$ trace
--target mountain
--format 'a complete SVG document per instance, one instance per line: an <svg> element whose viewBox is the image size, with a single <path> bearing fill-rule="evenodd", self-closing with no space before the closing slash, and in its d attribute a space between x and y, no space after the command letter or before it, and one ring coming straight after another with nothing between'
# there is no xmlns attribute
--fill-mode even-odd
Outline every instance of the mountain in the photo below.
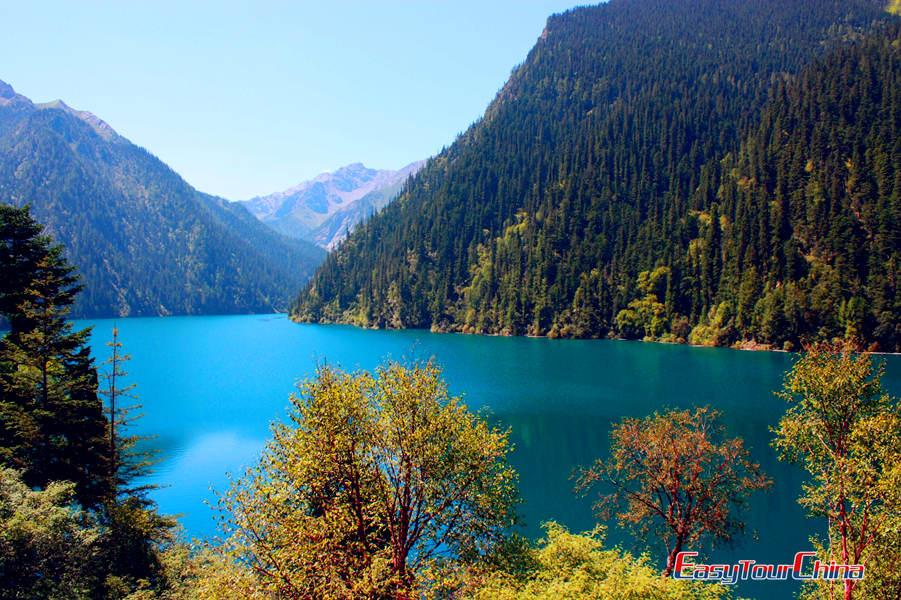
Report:
<svg viewBox="0 0 901 600"><path fill-rule="evenodd" d="M404 182L424 165L425 161L417 161L397 171L370 169L359 163L349 165L332 172L323 173L315 178L284 191L243 201L244 206L254 215L275 230L291 237L309 240L323 248L332 249L346 236L347 232L370 215L384 206L396 196Z"/></svg>
<svg viewBox="0 0 901 600"><path fill-rule="evenodd" d="M886 350L901 351L901 182L901 25L895 24L861 42L839 49L806 69L797 80L782 82L777 86L758 126L752 130L738 155L723 160L724 175L716 209L723 224L713 237L722 237L720 280L712 312L729 311L735 328L769 342L794 341L808 336L859 338ZM727 322L713 314L699 334L709 336L728 335Z"/></svg>
<svg viewBox="0 0 901 600"><path fill-rule="evenodd" d="M398 176L391 178L395 181L384 187L379 187L369 192L357 200L349 202L336 210L305 238L319 246L331 251L359 224L384 207L398 196L408 178L424 165L426 161L418 161L396 172Z"/></svg>
<svg viewBox="0 0 901 600"><path fill-rule="evenodd" d="M767 243L734 259L732 253L749 247L742 237L757 214L725 212L730 205L725 195L736 180L728 166L741 154L743 142L757 129L773 91L833 48L854 41L896 19L883 10L883 3L864 0L763 0L748 3L729 0L613 0L600 6L579 8L552 17L523 64L517 67L482 117L411 179L398 199L358 228L326 260L291 308L294 320L345 323L374 327L430 327L437 330L578 337L616 336L729 344L748 339L769 344L798 344L803 337L843 333L839 324L830 321L828 304L805 305L820 315L803 314L795 331L761 326L761 318L739 314L765 285L749 276L744 301L735 292L743 283L739 272L730 271L738 261L743 273L768 270L770 285L784 288L805 275L802 263L810 261L800 229L801 213L782 213L778 220L749 228ZM831 289L834 305L860 305L852 289ZM798 308L787 295L775 323ZM898 336L879 338L885 347L898 347ZM762 315L767 309L753 301L752 312Z"/></svg>
<svg viewBox="0 0 901 600"><path fill-rule="evenodd" d="M311 274L326 253L309 243L285 238L260 223L242 207L197 191L161 161L116 133L107 123L89 112L74 110L61 101L37 105L0 81L0 202L21 206L30 204L33 215L66 250L69 262L77 266L85 286L73 309L73 316L95 317L283 311L293 294Z"/></svg>

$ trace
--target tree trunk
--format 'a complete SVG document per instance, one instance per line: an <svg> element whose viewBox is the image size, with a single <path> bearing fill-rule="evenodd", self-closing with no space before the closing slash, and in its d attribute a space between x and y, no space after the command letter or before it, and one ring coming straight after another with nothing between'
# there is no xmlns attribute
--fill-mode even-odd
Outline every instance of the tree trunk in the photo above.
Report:
<svg viewBox="0 0 901 600"><path fill-rule="evenodd" d="M671 576L675 563L677 555L681 552L684 542L684 536L678 535L674 546L667 559L667 564L663 574L666 577Z"/></svg>
<svg viewBox="0 0 901 600"><path fill-rule="evenodd" d="M409 574L407 570L406 559L406 553L396 550L393 559L393 569L396 574L398 582L395 594L395 600L411 600Z"/></svg>

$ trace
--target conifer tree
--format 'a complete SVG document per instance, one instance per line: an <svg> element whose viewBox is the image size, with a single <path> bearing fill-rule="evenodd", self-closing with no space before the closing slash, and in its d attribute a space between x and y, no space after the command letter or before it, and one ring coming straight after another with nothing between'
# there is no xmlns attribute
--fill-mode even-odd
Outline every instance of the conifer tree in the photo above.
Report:
<svg viewBox="0 0 901 600"><path fill-rule="evenodd" d="M155 436L126 435L126 428L133 426L143 415L140 404L125 404L129 401L138 401L138 396L134 393L135 383L122 386L122 380L129 375L124 366L133 357L122 350L123 344L119 340L119 330L115 326L112 331L112 340L106 344L110 349L110 356L103 364L107 367L100 372L101 384L98 394L105 399L105 410L109 424L108 445L108 457L110 482L118 497L124 494L141 496L155 486L142 485L130 488L134 481L150 474L152 465L159 461L155 457L158 451L139 449L140 443L151 439Z"/></svg>
<svg viewBox="0 0 901 600"><path fill-rule="evenodd" d="M0 343L0 463L21 470L26 485L42 487L53 481L73 481L79 502L86 507L95 507L109 494L105 446L107 427L97 393L97 375L86 343L90 329L75 331L67 317L76 293L80 290L74 268L67 263L61 246L53 245L49 237L41 235L41 227L31 219L28 208L20 209L2 206L0 210L0 257L5 275L0 286L0 305L11 329Z"/></svg>
<svg viewBox="0 0 901 600"><path fill-rule="evenodd" d="M136 383L122 384L128 375L124 364L132 358L124 352L118 329L113 327L111 341L106 344L111 350L100 371L99 395L104 399L104 408L109 424L105 448L107 459L109 496L105 499L97 517L102 529L100 548L95 558L95 571L108 573L98 592L107 597L119 597L148 581L154 589L167 585L157 547L171 541L171 531L175 524L174 519L159 514L155 504L146 494L159 486L139 482L152 472L152 467L156 462L156 450L139 448L141 444L154 436L129 435L126 430L142 416L140 404L131 404L139 398L134 392Z"/></svg>
<svg viewBox="0 0 901 600"><path fill-rule="evenodd" d="M372 327L429 327L442 331L582 337L618 336L721 345L745 342L795 349L803 340L855 335L884 350L901 351L901 292L897 272L901 263L901 31L878 1L866 0L645 0L641 2L613 1L553 16L526 61L517 67L483 118L409 180L397 200L356 229L328 258L296 300L290 315L297 321L350 323ZM634 282L663 266L670 274L654 302Z"/></svg>
<svg viewBox="0 0 901 600"><path fill-rule="evenodd" d="M67 263L60 245L53 245L49 237L41 235L42 227L31 218L29 211L0 205L0 261L4 276L0 281L0 308L11 329L0 342L0 467L11 467L22 473L24 486L51 491L68 484L82 508L95 540L90 551L79 557L79 588L87 598L124 598L137 589L162 589L167 585L158 547L169 540L174 521L157 513L155 505L145 494L154 486L134 485L139 478L150 473L152 454L137 449L141 436L126 435L124 429L139 417L132 412L141 407L127 405L127 398L135 399L132 385L122 386L128 355L123 353L117 330L113 330L112 351L101 392L108 402L106 414L98 392L99 382L87 343L90 329L75 331L67 318L76 293L81 289L73 267ZM71 567L72 557L57 557ZM38 531L38 538L48 540L46 532ZM9 553L0 552L0 563Z"/></svg>

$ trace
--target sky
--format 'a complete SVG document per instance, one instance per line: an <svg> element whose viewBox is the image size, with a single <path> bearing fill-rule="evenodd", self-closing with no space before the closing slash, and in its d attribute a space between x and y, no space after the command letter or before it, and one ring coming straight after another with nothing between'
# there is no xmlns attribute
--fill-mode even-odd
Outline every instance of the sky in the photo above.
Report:
<svg viewBox="0 0 901 600"><path fill-rule="evenodd" d="M372 168L398 169L411 162L434 155L481 116L514 67L524 61L549 16L577 5L574 0L355 0L330 0L287 2L178 1L0 1L0 53L4 58L0 78L37 103L60 98L74 108L93 112L134 143L155 154L201 191L240 200L289 188L320 173L359 161Z"/></svg>

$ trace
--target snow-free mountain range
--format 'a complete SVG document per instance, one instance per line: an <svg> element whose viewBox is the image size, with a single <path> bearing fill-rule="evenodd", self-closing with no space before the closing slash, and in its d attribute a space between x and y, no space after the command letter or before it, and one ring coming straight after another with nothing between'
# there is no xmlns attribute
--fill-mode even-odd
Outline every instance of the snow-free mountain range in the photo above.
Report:
<svg viewBox="0 0 901 600"><path fill-rule="evenodd" d="M117 133L107 122L90 112L73 109L61 100L36 104L0 80L0 202L19 206L30 205L32 214L66 250L68 260L79 269L84 287L72 311L75 317L141 316L282 311L325 256L325 248L331 248L359 221L386 204L420 163L395 171L377 171L356 163L286 191L247 203L232 202L197 191L159 159ZM257 211L264 224L244 207L267 206L283 219ZM303 230L277 225L304 218L309 227Z"/></svg>
<svg viewBox="0 0 901 600"><path fill-rule="evenodd" d="M313 179L283 191L243 201L244 206L255 216L277 231L291 237L307 240L325 249L332 250L359 223L386 205L398 194L404 182L424 165L426 161L417 161L397 170L379 170L365 167L362 163L355 163L330 172L323 173Z"/></svg>

